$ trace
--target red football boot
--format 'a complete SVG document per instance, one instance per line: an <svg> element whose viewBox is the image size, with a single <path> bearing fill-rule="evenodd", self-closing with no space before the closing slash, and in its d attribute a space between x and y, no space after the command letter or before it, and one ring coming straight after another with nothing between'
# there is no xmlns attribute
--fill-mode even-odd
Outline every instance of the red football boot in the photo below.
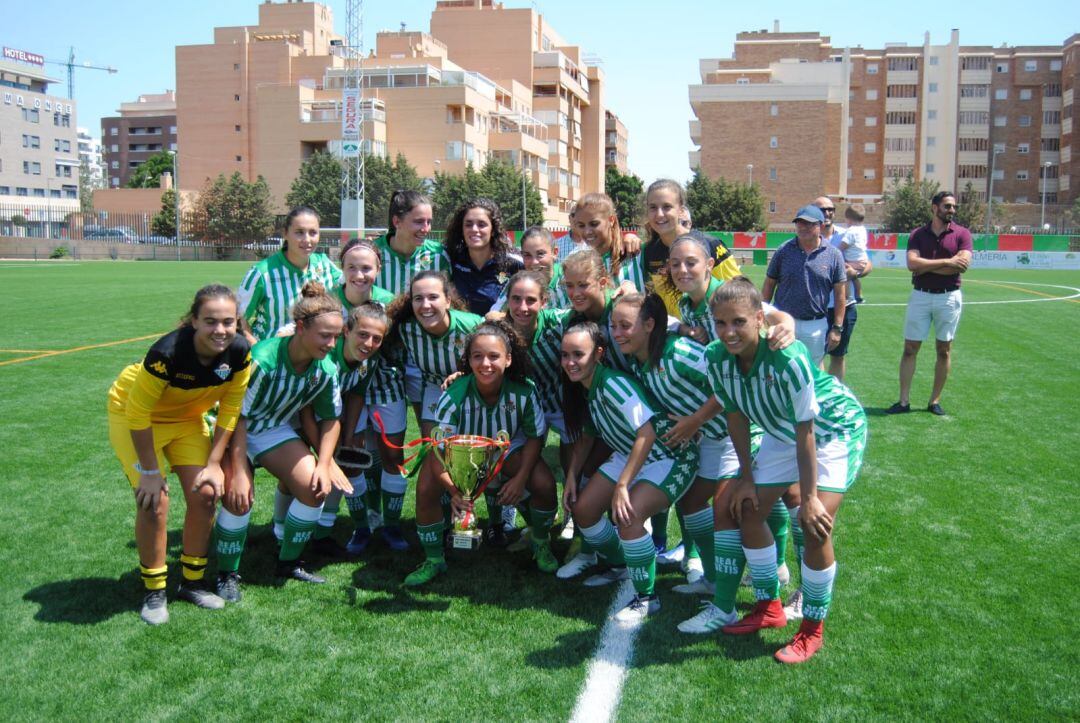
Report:
<svg viewBox="0 0 1080 723"><path fill-rule="evenodd" d="M723 627L722 631L727 634L738 635L744 635L753 633L763 628L776 628L786 626L787 620L780 599L758 601L752 611L736 622Z"/></svg>
<svg viewBox="0 0 1080 723"><path fill-rule="evenodd" d="M789 644L775 653L775 658L780 662L787 664L795 664L804 662L812 657L821 647L823 643L823 621L812 621L804 618L797 633Z"/></svg>

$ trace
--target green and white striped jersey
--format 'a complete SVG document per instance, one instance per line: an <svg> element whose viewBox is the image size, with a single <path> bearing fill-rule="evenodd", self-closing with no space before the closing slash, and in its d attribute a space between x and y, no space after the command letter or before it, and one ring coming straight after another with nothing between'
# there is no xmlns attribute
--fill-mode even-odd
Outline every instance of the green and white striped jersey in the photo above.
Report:
<svg viewBox="0 0 1080 723"><path fill-rule="evenodd" d="M365 398L365 404L374 405L387 405L405 398L404 377L401 370L388 363L380 354L369 360L372 364L371 372L364 381L361 392ZM387 307L394 298L394 294L376 285L372 285L370 299ZM343 315L347 318L353 306L346 297L343 283L335 288L335 295L343 305Z"/></svg>
<svg viewBox="0 0 1080 723"><path fill-rule="evenodd" d="M528 345L533 374L533 381L544 410L550 413L562 411L561 342L564 329L564 322L573 314L572 310L564 309L542 308L537 317L536 328Z"/></svg>
<svg viewBox="0 0 1080 723"><path fill-rule="evenodd" d="M551 273L551 280L548 287L549 293L546 307L550 309L570 309L571 307L568 294L563 283L563 269L560 263L554 262Z"/></svg>
<svg viewBox="0 0 1080 723"><path fill-rule="evenodd" d="M597 366L588 395L589 420L585 426L585 432L594 437L598 437L614 450L628 456L631 451L639 429L647 423L659 418L654 404L637 380L627 374L602 366ZM657 440L650 450L646 462L653 462L675 458L675 454L659 441L660 430L657 429Z"/></svg>
<svg viewBox="0 0 1080 723"><path fill-rule="evenodd" d="M451 309L449 328L441 336L436 337L426 332L415 318L407 320L402 326L400 332L405 352L406 362L418 368L426 383L441 385L447 376L457 371L458 361L463 351L466 337L483 322L482 317L468 312Z"/></svg>
<svg viewBox="0 0 1080 723"><path fill-rule="evenodd" d="M617 288L625 281L629 281L637 290L644 293L647 289L647 282L644 264L644 256L641 252L634 256L623 258L620 264L618 273L611 278L612 285ZM612 261L612 255L610 251L602 255L606 271L611 275Z"/></svg>
<svg viewBox="0 0 1080 723"><path fill-rule="evenodd" d="M319 281L328 290L332 290L342 278L342 273L325 254L314 253L310 256L308 265L303 271L292 264L282 250L252 265L242 280L237 294L240 312L247 319L256 338L263 339L271 337L282 327L291 322L290 309L297 298L304 283L311 280Z"/></svg>
<svg viewBox="0 0 1080 723"><path fill-rule="evenodd" d="M543 438L547 431L545 419L534 385L529 381L523 384L505 378L495 404L491 406L485 402L477 389L475 375L468 374L454 381L442 394L439 400L435 415L438 424L449 434L466 434L495 438L499 431L505 431L511 439L520 434L527 438Z"/></svg>
<svg viewBox="0 0 1080 723"><path fill-rule="evenodd" d="M637 370L637 377L659 407L665 412L681 416L693 415L711 398L707 366L705 355L706 347L692 339L668 333L660 362L655 366L648 362L643 365L634 360ZM722 412L701 427L702 435L719 440L729 436L725 416Z"/></svg>
<svg viewBox="0 0 1080 723"><path fill-rule="evenodd" d="M378 355L352 366L345 360L344 349L344 336L338 338L336 346L328 356L333 360L338 370L338 386L343 402L346 395L350 393L363 394L377 373L380 362Z"/></svg>
<svg viewBox="0 0 1080 723"><path fill-rule="evenodd" d="M370 300L382 304L385 309L395 297L391 292L377 285L373 285L371 289ZM345 293L344 279L342 282L333 289L334 296L341 302L343 309L343 314L346 318L354 306L348 299Z"/></svg>
<svg viewBox="0 0 1080 723"><path fill-rule="evenodd" d="M312 404L317 418L321 420L338 418L341 413L338 368L331 356L312 362L303 374L298 374L293 368L288 356L288 344L293 337L277 337L258 342L252 349L252 370L241 413L246 420L248 432L260 432L288 423L305 405Z"/></svg>
<svg viewBox="0 0 1080 723"><path fill-rule="evenodd" d="M865 431L866 417L862 407L849 389L813 363L805 346L799 340L784 349L773 351L761 340L750 372L744 375L739 368L737 359L718 341L709 345L706 350L711 388L728 412L739 410L767 433L794 444L796 423L813 420L816 443L823 444L834 439L848 439Z"/></svg>
<svg viewBox="0 0 1080 723"><path fill-rule="evenodd" d="M705 295L701 303L695 306L688 294L683 294L678 303L679 315L683 324L692 328L705 328L708 342L716 341L717 337L709 303L715 292L722 286L723 282L710 274L710 281Z"/></svg>
<svg viewBox="0 0 1080 723"><path fill-rule="evenodd" d="M381 253L381 267L374 284L396 295L407 292L412 279L418 272L428 270L442 271L449 276L451 272L450 260L442 244L429 238L418 246L410 256L405 256L392 249L387 238L384 234L375 240L375 244Z"/></svg>
<svg viewBox="0 0 1080 723"><path fill-rule="evenodd" d="M635 367L632 361L622 352L614 341L612 335L610 318L615 298L612 291L605 291L605 304L600 319L595 321L605 337L606 347L604 358L604 363L622 372L633 373ZM573 324L588 320L586 316L575 311L565 323L565 328L569 328Z"/></svg>

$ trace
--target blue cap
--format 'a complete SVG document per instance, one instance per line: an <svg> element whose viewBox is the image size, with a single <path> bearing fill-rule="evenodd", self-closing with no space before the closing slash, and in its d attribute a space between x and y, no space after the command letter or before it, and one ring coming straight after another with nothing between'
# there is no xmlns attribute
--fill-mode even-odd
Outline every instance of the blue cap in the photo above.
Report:
<svg viewBox="0 0 1080 723"><path fill-rule="evenodd" d="M803 220L815 223L822 224L826 221L824 215L819 207L812 205L806 205L799 209L793 221Z"/></svg>

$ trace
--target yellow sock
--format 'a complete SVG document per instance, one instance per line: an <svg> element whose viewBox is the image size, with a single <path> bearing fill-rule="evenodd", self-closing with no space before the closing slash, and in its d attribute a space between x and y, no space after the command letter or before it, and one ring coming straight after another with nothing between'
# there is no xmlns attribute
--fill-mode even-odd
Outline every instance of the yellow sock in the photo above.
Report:
<svg viewBox="0 0 1080 723"><path fill-rule="evenodd" d="M158 568L150 568L140 565L140 571L144 585L147 590L160 590L166 588L167 574L167 566L162 566Z"/></svg>
<svg viewBox="0 0 1080 723"><path fill-rule="evenodd" d="M202 557L194 556L183 553L180 558L182 566L182 574L185 581L197 581L203 578L208 559L207 557Z"/></svg>

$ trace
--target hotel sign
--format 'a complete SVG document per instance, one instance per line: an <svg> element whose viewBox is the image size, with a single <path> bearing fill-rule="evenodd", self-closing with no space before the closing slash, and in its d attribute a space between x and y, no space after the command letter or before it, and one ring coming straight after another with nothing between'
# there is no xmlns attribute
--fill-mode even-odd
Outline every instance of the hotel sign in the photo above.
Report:
<svg viewBox="0 0 1080 723"><path fill-rule="evenodd" d="M362 119L360 104L360 93L359 89L348 88L343 90L342 119L342 152L345 157L360 157L360 147L359 143Z"/></svg>
<svg viewBox="0 0 1080 723"><path fill-rule="evenodd" d="M3 49L3 58L40 66L45 65L45 60L43 56L18 49L10 48L5 46Z"/></svg>

